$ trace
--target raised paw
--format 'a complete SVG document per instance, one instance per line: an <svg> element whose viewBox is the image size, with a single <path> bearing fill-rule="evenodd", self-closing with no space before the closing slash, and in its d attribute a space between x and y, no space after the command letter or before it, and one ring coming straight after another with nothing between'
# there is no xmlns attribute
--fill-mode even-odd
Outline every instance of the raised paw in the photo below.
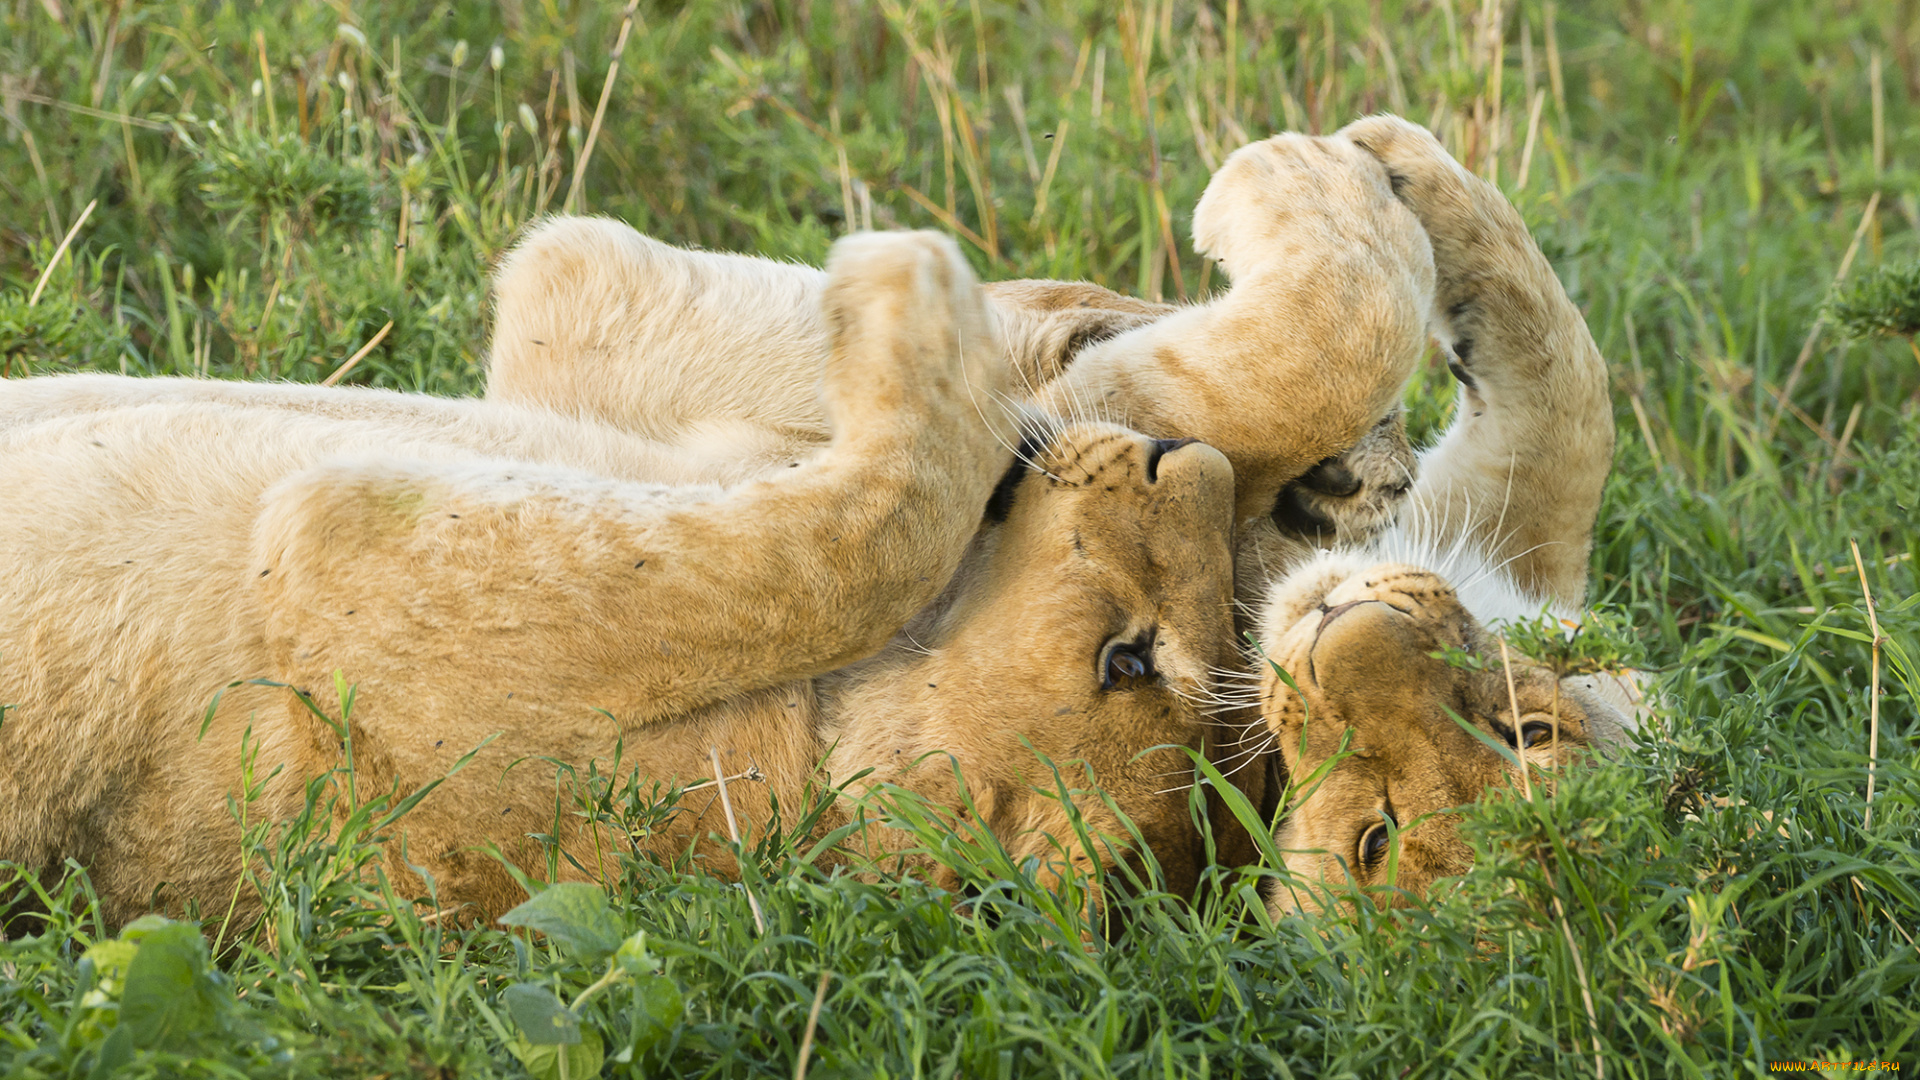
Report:
<svg viewBox="0 0 1920 1080"><path fill-rule="evenodd" d="M1281 532L1315 548L1366 543L1392 523L1414 483L1418 462L1407 436L1404 414L1397 409L1386 416L1349 449L1323 461L1283 488L1275 504L1272 519Z"/></svg>
<svg viewBox="0 0 1920 1080"><path fill-rule="evenodd" d="M1010 436L1014 427L1004 403L1009 380L997 332L979 284L953 241L935 232L860 233L837 242L829 255L823 308L833 348L825 370L825 394L836 430L843 436L892 433L915 427L985 445Z"/></svg>
<svg viewBox="0 0 1920 1080"><path fill-rule="evenodd" d="M1236 150L1211 180L1195 210L1193 232L1196 250L1218 262L1236 282L1268 265L1300 259L1331 247L1367 251L1387 268L1411 273L1415 278L1430 279L1431 256L1422 233L1394 197L1385 169L1371 156L1346 139L1286 133Z"/></svg>
<svg viewBox="0 0 1920 1080"><path fill-rule="evenodd" d="M1339 133L1384 165L1394 194L1415 214L1430 236L1435 267L1435 295L1443 332L1455 354L1454 373L1471 391L1485 374L1497 377L1518 366L1520 375L1532 375L1550 357L1540 344L1549 333L1579 319L1551 267L1532 238L1521 216L1495 187L1463 168L1428 130L1397 117L1381 115L1357 121Z"/></svg>

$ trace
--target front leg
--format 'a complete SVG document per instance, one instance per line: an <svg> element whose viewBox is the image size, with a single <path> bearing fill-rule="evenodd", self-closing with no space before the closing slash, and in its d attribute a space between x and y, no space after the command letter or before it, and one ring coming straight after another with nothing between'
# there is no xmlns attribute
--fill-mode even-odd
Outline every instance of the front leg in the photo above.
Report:
<svg viewBox="0 0 1920 1080"><path fill-rule="evenodd" d="M1420 223L1394 198L1380 164L1345 139L1288 134L1237 150L1213 177L1194 214L1195 247L1219 262L1233 283L1226 295L1091 346L1038 397L1043 406L1066 415L1092 412L1157 437L1197 437L1225 453L1236 470L1236 521L1242 529L1271 515L1281 488L1323 460L1347 451L1392 408L1426 346L1433 288L1433 258Z"/></svg>
<svg viewBox="0 0 1920 1080"><path fill-rule="evenodd" d="M1518 214L1497 189L1463 169L1426 129L1383 115L1352 124L1342 132L1385 164L1397 196L1417 215L1431 238L1436 274L1436 298L1456 361L1452 367L1462 387L1454 421L1440 443L1423 458L1414 494L1416 520L1451 529L1464 525L1493 563L1507 563L1521 588L1574 607L1584 602L1593 527L1615 444L1607 368L1579 311L1572 303Z"/></svg>
<svg viewBox="0 0 1920 1080"><path fill-rule="evenodd" d="M415 700L390 705L443 715L451 729L490 730L472 705L517 696L580 712L604 707L626 725L679 716L702 705L835 669L878 649L946 584L970 541L992 488L1007 466L1013 425L996 403L1006 379L979 288L951 241L932 234L867 234L836 245L822 306L831 341L823 394L835 437L826 452L770 479L723 490L629 484L574 471L503 462L425 463L338 459L296 475L269 492L253 544L270 645L283 677L299 686L321 682L335 669Z"/></svg>

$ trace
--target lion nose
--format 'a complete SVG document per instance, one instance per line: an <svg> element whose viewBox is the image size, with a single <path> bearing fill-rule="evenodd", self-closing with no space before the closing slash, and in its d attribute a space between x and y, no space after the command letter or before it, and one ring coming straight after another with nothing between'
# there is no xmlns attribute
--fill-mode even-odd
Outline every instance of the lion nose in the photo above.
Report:
<svg viewBox="0 0 1920 1080"><path fill-rule="evenodd" d="M1155 439L1148 453L1146 464L1146 477L1149 483L1157 482L1158 461L1167 453L1197 442L1195 438L1180 438L1178 439Z"/></svg>

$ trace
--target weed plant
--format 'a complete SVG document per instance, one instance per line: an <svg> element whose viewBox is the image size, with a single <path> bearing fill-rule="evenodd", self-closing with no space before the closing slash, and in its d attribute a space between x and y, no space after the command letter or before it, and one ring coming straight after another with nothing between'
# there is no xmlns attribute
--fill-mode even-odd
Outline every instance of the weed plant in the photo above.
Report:
<svg viewBox="0 0 1920 1080"><path fill-rule="evenodd" d="M1581 650L1645 657L1662 704L1645 745L1560 778L1551 797L1488 799L1464 815L1477 865L1412 908L1270 920L1255 893L1274 866L1218 869L1196 904L1140 880L1109 882L1106 912L1040 888L989 839L896 797L870 806L960 872L969 901L891 872L829 860L808 806L741 848L742 882L626 858L606 890L543 889L504 926L471 926L363 871L411 792L356 792L350 771L312 779L304 814L277 824L244 817L256 777L235 777L259 922L101 924L83 867L44 877L0 864L0 1073L9 1076L1081 1076L1755 1076L1779 1060L1920 1062L1920 588L1920 426L1909 403L1920 384L1897 269L1920 259L1916 129L1920 30L1909 2L1313 0L1297 5L1159 0L1017 4L994 0L503 1L499 4L5 0L0 13L0 362L9 376L79 370L318 381L387 328L348 380L445 395L476 392L487 335L487 271L529 220L559 210L612 214L666 240L816 262L850 228L935 227L959 236L983 277L1078 277L1149 297L1197 298L1222 283L1185 241L1191 206L1227 151L1276 130L1326 131L1378 109L1423 121L1521 208L1612 363L1620 440L1592 559L1606 618ZM572 763L564 811L644 831L675 803L608 763ZM1416 429L1431 434L1450 403L1438 371L1409 396Z"/></svg>

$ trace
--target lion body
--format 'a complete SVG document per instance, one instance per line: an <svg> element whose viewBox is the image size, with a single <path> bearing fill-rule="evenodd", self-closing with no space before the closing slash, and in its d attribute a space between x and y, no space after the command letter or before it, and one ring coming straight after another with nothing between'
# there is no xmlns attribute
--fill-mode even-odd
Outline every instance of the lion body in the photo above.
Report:
<svg viewBox="0 0 1920 1080"><path fill-rule="evenodd" d="M1427 345L1433 289L1431 252L1417 221L1392 196L1384 171L1348 142L1288 135L1254 144L1234 154L1210 182L1194 216L1196 247L1218 259L1233 284L1220 295L1182 307L1136 300L1084 282L1010 281L986 286L1016 394L1059 417L1113 421L1153 437L1196 438L1224 452L1236 470L1236 529L1270 518L1278 491L1317 464L1351 448L1389 412ZM605 218L555 218L536 227L504 261L496 279L497 317L488 366L488 396L583 416L700 452L770 462L802 456L824 438L815 388L828 338L817 317L820 270L758 257L677 249ZM981 410L997 407L990 394L976 393Z"/></svg>
<svg viewBox="0 0 1920 1080"><path fill-rule="evenodd" d="M1461 386L1449 430L1421 459L1418 478L1395 526L1369 544L1319 554L1270 586L1258 623L1262 658L1291 674L1283 681L1271 667L1257 674L1260 705L1286 777L1317 779L1295 793L1277 838L1290 872L1269 902L1275 912L1324 906L1350 882L1394 900L1422 895L1433 881L1466 870L1473 855L1456 830L1457 808L1491 792L1551 785L1553 769L1586 753L1618 745L1634 727L1639 707L1630 675L1558 673L1502 644L1502 624L1548 617L1570 623L1582 614L1595 519L1610 466L1614 435L1607 367L1579 313L1517 213L1498 190L1461 168L1428 131L1392 117L1373 117L1341 132L1385 165L1399 198L1419 217L1434 246L1439 335Z"/></svg>
<svg viewBox="0 0 1920 1080"><path fill-rule="evenodd" d="M519 892L483 843L524 869L540 863L540 832L599 875L612 840L555 809L555 771L514 762L606 760L616 746L649 777L670 784L752 765L771 782L734 788L751 828L819 782L867 769L978 816L1014 848L1044 858L1067 823L1034 789L1029 750L1086 762L1167 867L1190 874L1197 844L1155 745L1207 746L1200 704L1225 702L1214 673L1231 663L1232 566L1269 591L1266 643L1282 653L1286 604L1325 579L1315 606L1366 568L1314 557L1273 525L1280 491L1375 431L1424 348L1438 284L1445 336L1468 340L1446 296L1470 278L1481 335L1465 405L1413 488L1414 518L1470 547L1525 596L1577 605L1611 434L1597 352L1532 242L1486 205L1447 214L1394 197L1394 160L1362 139L1284 137L1243 149L1217 174L1195 217L1196 240L1233 279L1224 297L1173 310L1071 283L1015 282L980 292L952 248L921 238L859 238L826 270L669 249L605 221L549 224L507 262L486 403L360 392L77 377L0 385L0 461L32 510L21 557L0 568L0 699L17 706L0 735L0 857L46 868L69 856L92 864L111 919L184 898L209 903L232 895L243 861L233 812L245 766L267 781L246 820L284 817L309 779L351 758L373 791L445 782L406 819L407 861L430 869L442 898L498 911ZM1378 744L1401 768L1473 789L1498 772L1456 770L1433 741ZM1052 428L1002 477L1017 431L1010 396L1084 423ZM1101 666L1116 646L1152 649L1151 679L1114 691ZM716 829L705 796L649 849L668 855ZM1278 738L1298 733L1268 688L1264 720ZM1323 817L1344 822L1368 808L1345 798ZM1461 248L1495 251L1490 278ZM350 719L334 673L358 687Z"/></svg>
<svg viewBox="0 0 1920 1080"><path fill-rule="evenodd" d="M0 730L0 858L48 871L71 857L92 868L106 918L237 902L244 918L259 902L243 885L242 825L286 820L314 780L350 762L357 796L434 788L392 832L387 874L414 896L430 874L440 903L498 913L522 895L509 870L609 876L622 856L696 854L729 870L713 789L691 795L665 827L645 838L584 823L561 788L568 769L619 766L664 789L725 771L764 778L730 785L742 828L756 837L815 790L859 774L908 786L945 813L977 813L1018 858L1113 861L1133 843L1099 798L1082 815L1110 847L1067 853L1054 842L1073 833L1059 798L1036 794L1035 751L1089 763L1172 873L1193 876L1197 842L1181 796L1164 791L1165 745L1200 747L1205 728L1192 697L1232 652L1218 617L1230 597L1231 467L1210 447L1162 444L1108 424L1066 424L974 403L1006 394L1008 374L980 290L950 242L921 233L857 237L838 244L819 301L830 344L810 390L829 434L801 460L765 463L709 454L545 409L354 390L76 375L0 383L0 465L21 508L20 549L0 569L0 699L15 707ZM1155 684L1113 695L1099 679L1102 651L1149 626L1160 636ZM855 844L880 855L895 841L872 828ZM1009 470L1010 446L1026 435L1032 464Z"/></svg>

